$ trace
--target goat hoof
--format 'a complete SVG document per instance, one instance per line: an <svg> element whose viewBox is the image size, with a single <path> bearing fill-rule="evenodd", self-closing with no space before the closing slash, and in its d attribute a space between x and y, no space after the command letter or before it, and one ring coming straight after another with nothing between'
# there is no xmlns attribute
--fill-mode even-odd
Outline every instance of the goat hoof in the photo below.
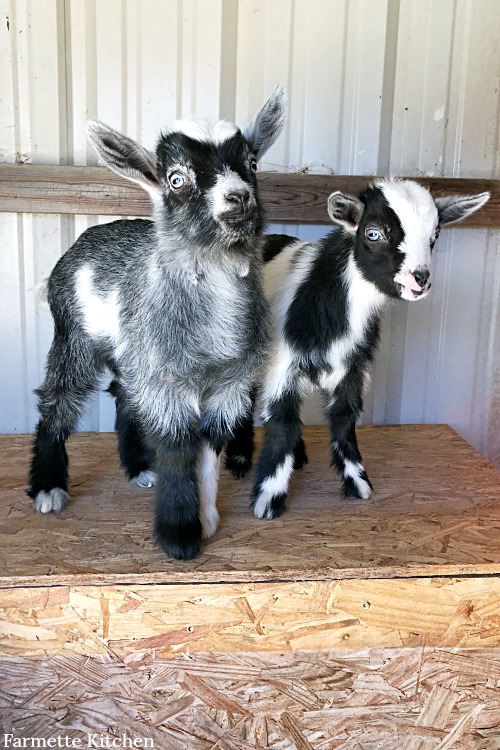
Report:
<svg viewBox="0 0 500 750"><path fill-rule="evenodd" d="M343 493L345 498L363 499L367 499L371 496L373 488L368 478L361 478L356 482L350 477L343 480Z"/></svg>
<svg viewBox="0 0 500 750"><path fill-rule="evenodd" d="M69 495L65 490L56 487L47 492L39 491L34 499L35 508L39 513L59 512L64 509L69 499Z"/></svg>
<svg viewBox="0 0 500 750"><path fill-rule="evenodd" d="M285 510L285 503L287 495L285 493L274 496L271 500L257 497L252 502L254 513L255 516L260 519L266 519L271 520L282 515Z"/></svg>
<svg viewBox="0 0 500 750"><path fill-rule="evenodd" d="M154 533L155 539L157 543L164 551L167 555L178 560L190 560L196 557L199 552L201 542L202 530L201 524L198 518L191 522L181 525L168 524L164 522L156 523Z"/></svg>
<svg viewBox="0 0 500 750"><path fill-rule="evenodd" d="M242 455L227 455L226 457L225 466L232 474L234 478L238 480L244 478L252 466L252 460Z"/></svg>
<svg viewBox="0 0 500 750"><path fill-rule="evenodd" d="M155 486L156 482L156 475L154 471L150 470L144 470L135 476L129 479L131 484L135 484L140 487L144 487L149 488Z"/></svg>

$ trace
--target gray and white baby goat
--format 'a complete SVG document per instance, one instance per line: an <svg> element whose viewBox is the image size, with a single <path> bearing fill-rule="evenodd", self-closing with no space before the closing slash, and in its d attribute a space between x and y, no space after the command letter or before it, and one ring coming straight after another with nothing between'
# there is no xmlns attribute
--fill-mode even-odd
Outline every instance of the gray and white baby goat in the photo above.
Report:
<svg viewBox="0 0 500 750"><path fill-rule="evenodd" d="M216 505L219 452L238 419L249 411L252 388L263 360L268 337L267 307L261 286L263 220L256 179L257 162L275 141L283 127L286 111L285 93L278 87L244 132L224 120L211 126L180 120L158 141L155 158L136 142L99 123L90 123L89 137L106 166L147 190L153 200L154 220L117 221L87 229L56 265L48 281L48 299L55 325L54 339L48 357L45 380L38 392L41 418L37 426L28 492L40 512L61 511L68 499L68 462L65 443L102 371L107 367L115 377L111 389L117 400L117 422L121 460L130 478L143 485L153 484L152 463L156 472L155 538L167 553L182 560L196 556L202 538L214 534L219 520Z"/></svg>
<svg viewBox="0 0 500 750"><path fill-rule="evenodd" d="M348 497L367 498L372 490L357 444L355 429L356 420L362 411L364 386L378 341L382 308L391 297L411 301L425 298L430 288L432 251L441 225L460 220L477 210L488 200L489 194L432 198L428 190L411 180L378 179L356 198L336 192L329 197L328 210L333 223L340 227L318 242L304 243L285 236L268 236L264 255L273 267L272 257L281 252L288 255L286 266L274 304L275 331L271 355L263 386L263 415L265 426L265 441L258 465L253 493L254 514L261 518L273 518L283 512L290 477L293 469L307 460L300 434L301 425L299 411L302 399L311 389L318 388L322 391L331 434L332 463L342 475L344 495ZM238 476L251 464L252 431L249 423L241 425L227 448L227 465Z"/></svg>

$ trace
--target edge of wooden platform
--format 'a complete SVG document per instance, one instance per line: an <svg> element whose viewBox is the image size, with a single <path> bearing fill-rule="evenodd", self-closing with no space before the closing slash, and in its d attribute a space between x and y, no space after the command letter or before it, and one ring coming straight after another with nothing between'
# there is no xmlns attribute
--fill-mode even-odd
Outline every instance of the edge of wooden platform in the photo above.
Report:
<svg viewBox="0 0 500 750"><path fill-rule="evenodd" d="M331 568L315 569L309 574L304 574L304 568L291 569L278 571L224 571L224 579L220 578L221 571L175 571L113 574L107 575L100 573L77 573L29 576L0 576L0 590L23 588L48 588L78 585L99 586L146 585L167 586L208 584L215 586L246 584L257 584L299 582L317 582L326 581L390 579L451 578L500 576L500 564L449 564L451 565L397 566L346 568Z"/></svg>

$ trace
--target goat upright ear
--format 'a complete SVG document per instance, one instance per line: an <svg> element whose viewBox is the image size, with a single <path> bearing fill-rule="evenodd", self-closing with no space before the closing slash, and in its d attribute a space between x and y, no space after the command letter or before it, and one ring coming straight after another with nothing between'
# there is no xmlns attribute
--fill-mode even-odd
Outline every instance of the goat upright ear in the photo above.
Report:
<svg viewBox="0 0 500 750"><path fill-rule="evenodd" d="M480 194L464 196L455 195L443 197L437 197L435 201L438 211L439 220L440 224L445 224L462 220L476 211L490 199L490 192L485 192Z"/></svg>
<svg viewBox="0 0 500 750"><path fill-rule="evenodd" d="M158 200L161 194L161 185L157 175L156 168L149 153L138 143L98 121L92 121L87 124L87 133L89 138L102 161L112 170L118 174L138 184L149 193L153 200Z"/></svg>
<svg viewBox="0 0 500 750"><path fill-rule="evenodd" d="M364 212L364 204L357 198L344 194L340 191L336 191L329 196L327 205L328 209L328 213L333 223L341 226L347 231L351 233L356 232Z"/></svg>
<svg viewBox="0 0 500 750"><path fill-rule="evenodd" d="M264 154L274 143L282 131L285 122L287 111L287 98L284 89L277 85L273 92L262 108L248 126L244 129L243 134L248 141L251 148L257 159L261 159Z"/></svg>

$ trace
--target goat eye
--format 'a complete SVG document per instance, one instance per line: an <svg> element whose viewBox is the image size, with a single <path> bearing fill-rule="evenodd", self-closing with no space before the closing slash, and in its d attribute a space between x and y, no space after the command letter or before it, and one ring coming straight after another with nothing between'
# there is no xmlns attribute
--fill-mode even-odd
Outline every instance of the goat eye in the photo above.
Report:
<svg viewBox="0 0 500 750"><path fill-rule="evenodd" d="M365 231L365 236L369 241L376 242L380 241L385 240L385 236L379 229L372 227L368 227Z"/></svg>
<svg viewBox="0 0 500 750"><path fill-rule="evenodd" d="M252 157L250 161L250 167L251 171L256 172L257 170L257 161L256 159Z"/></svg>
<svg viewBox="0 0 500 750"><path fill-rule="evenodd" d="M167 177L170 184L173 189L179 189L186 183L187 179L185 175L179 171L175 171Z"/></svg>

